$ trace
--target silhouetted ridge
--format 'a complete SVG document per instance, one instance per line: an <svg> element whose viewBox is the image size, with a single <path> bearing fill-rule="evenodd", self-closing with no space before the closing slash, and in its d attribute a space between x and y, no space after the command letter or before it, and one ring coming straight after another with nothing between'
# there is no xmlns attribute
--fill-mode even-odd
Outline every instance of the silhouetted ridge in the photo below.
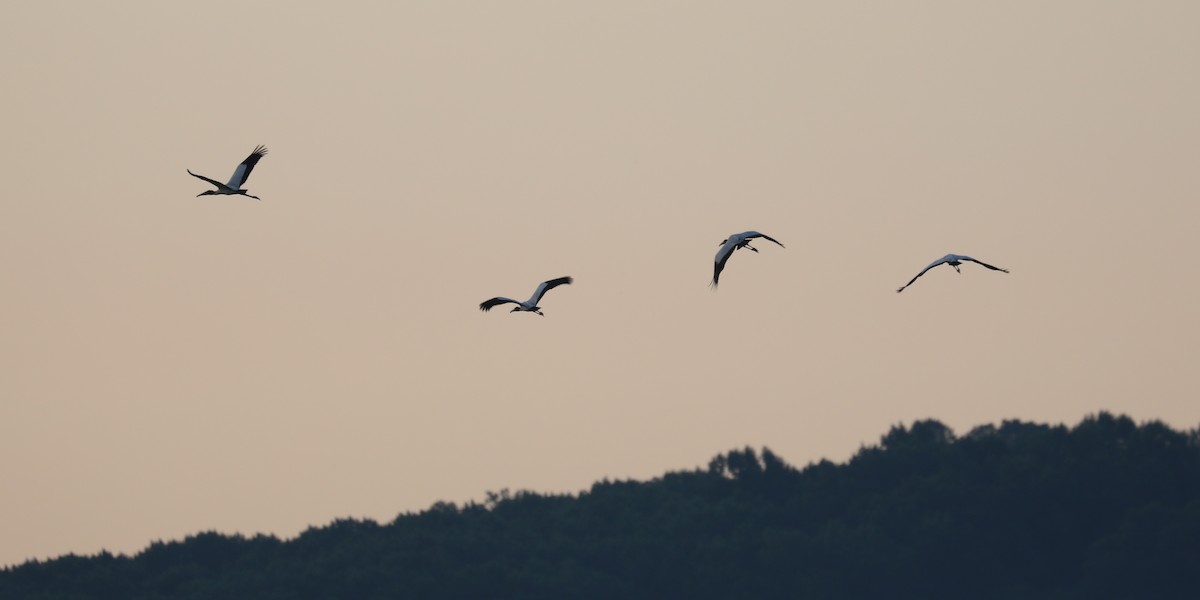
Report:
<svg viewBox="0 0 1200 600"><path fill-rule="evenodd" d="M402 514L389 524L347 519L307 530L294 540L202 533L178 542L156 542L132 558L105 554L31 562L0 571L0 598L1044 598L1183 598L1196 596L1195 567L1200 564L1200 434L1102 413L1071 428L1010 421L976 428L961 437L932 419L890 429L878 446L864 447L845 465L822 461L797 470L768 450L738 449L713 458L705 469L670 473L648 482L602 481L576 496L501 491L462 506L441 502L417 514Z"/></svg>

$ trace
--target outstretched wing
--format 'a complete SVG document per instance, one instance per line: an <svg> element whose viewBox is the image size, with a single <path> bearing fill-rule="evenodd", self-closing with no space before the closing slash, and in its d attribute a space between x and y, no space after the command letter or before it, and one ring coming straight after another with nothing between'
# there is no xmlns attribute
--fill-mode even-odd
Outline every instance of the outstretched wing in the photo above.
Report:
<svg viewBox="0 0 1200 600"><path fill-rule="evenodd" d="M255 149L235 170L229 181L228 186L235 190L240 189L244 185L257 162L268 152L265 146L259 145Z"/></svg>
<svg viewBox="0 0 1200 600"><path fill-rule="evenodd" d="M573 277L567 276L546 281L540 284L528 302L532 306L536 306L545 293L550 290L561 285L573 283Z"/></svg>
<svg viewBox="0 0 1200 600"><path fill-rule="evenodd" d="M481 311L488 311L493 307L502 304L508 303L521 304L516 300L505 297L495 297L481 303L479 307Z"/></svg>
<svg viewBox="0 0 1200 600"><path fill-rule="evenodd" d="M189 169L187 172L194 177L205 181L215 186L220 190L229 190L229 187L225 184L207 177L193 173Z"/></svg>
<svg viewBox="0 0 1200 600"><path fill-rule="evenodd" d="M786 247L783 244L767 235L756 231L750 231L743 234L746 238L755 238L760 237L777 244L782 247Z"/></svg>
<svg viewBox="0 0 1200 600"><path fill-rule="evenodd" d="M1010 272L1006 269L1000 268L983 262L973 258L966 256L959 256L960 260L964 260L974 262L983 266L989 269L994 270L1000 271L1006 273Z"/></svg>
<svg viewBox="0 0 1200 600"><path fill-rule="evenodd" d="M716 290L719 280L719 276L723 269L726 263L737 247L739 241L738 236L731 236L718 251L715 256L714 263L714 273L712 281L710 284Z"/></svg>
<svg viewBox="0 0 1200 600"><path fill-rule="evenodd" d="M901 292L929 270L934 267L949 261L949 255L932 263L922 270L907 283L903 286L896 290L898 294Z"/></svg>

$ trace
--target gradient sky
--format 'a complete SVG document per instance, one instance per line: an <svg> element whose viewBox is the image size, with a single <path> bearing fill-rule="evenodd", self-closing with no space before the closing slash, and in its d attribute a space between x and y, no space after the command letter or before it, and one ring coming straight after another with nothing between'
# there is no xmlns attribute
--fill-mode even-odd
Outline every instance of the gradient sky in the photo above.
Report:
<svg viewBox="0 0 1200 600"><path fill-rule="evenodd" d="M207 530L290 535L341 516L389 519L439 500L464 502L501 488L574 493L600 478L642 478L698 466L731 447L766 445L793 464L848 457L898 423L935 417L959 431L1008 418L1070 424L1102 409L1190 429L1200 424L1195 365L1200 353L1200 67L1200 4L1193 2L927 2L435 1L420 2L7 3L0 25L0 172L6 185L0 203L0 565L70 552L135 552L152 542ZM245 187L263 199L195 195L208 188L184 169L224 180L257 143L270 147ZM751 228L786 243L732 257L716 293L707 288L718 241ZM525 298L542 279L575 276L541 302L547 316L477 311L477 303L496 294ZM971 265L933 270L899 296L893 290L947 252L968 254L1012 271L1006 275Z"/></svg>

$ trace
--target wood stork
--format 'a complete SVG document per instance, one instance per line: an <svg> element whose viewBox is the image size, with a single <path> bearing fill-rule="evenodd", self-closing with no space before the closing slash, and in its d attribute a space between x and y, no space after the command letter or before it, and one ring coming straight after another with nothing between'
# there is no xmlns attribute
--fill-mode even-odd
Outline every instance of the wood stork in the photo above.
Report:
<svg viewBox="0 0 1200 600"><path fill-rule="evenodd" d="M533 312L543 317L544 315L537 304L546 292L560 285L569 284L573 283L573 277L567 276L542 282L528 300L522 302L506 297L495 297L485 301L479 305L481 311L488 311L493 307L501 304L510 303L518 304L510 312L524 311L525 312Z"/></svg>
<svg viewBox="0 0 1200 600"><path fill-rule="evenodd" d="M947 255L930 264L922 270L905 285L896 290L898 294L901 292L929 270L941 264L949 264L961 275L960 264L964 261L970 261L981 265L989 269L1008 273L1008 270L991 265L965 255L947 254Z"/></svg>
<svg viewBox="0 0 1200 600"><path fill-rule="evenodd" d="M760 237L784 247L781 243L767 235L756 231L748 231L732 235L719 243L721 247L716 254L714 264L714 275L711 284L714 289L718 286L719 277L726 263L735 250L745 248L757 253L759 251L749 244L750 240Z"/></svg>
<svg viewBox="0 0 1200 600"><path fill-rule="evenodd" d="M241 189L258 161L267 153L267 149L260 144L244 161L240 163L227 184L193 173L189 169L188 173L217 187L217 190L202 191L197 197L205 195L243 195L260 201L259 197L248 195L247 190Z"/></svg>

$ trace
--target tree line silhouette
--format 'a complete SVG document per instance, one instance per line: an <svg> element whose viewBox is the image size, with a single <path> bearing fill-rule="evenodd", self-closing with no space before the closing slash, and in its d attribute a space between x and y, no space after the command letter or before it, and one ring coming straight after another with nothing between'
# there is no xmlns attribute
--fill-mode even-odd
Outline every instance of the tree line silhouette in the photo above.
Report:
<svg viewBox="0 0 1200 600"><path fill-rule="evenodd" d="M0 598L110 599L273 598L367 599L382 598L884 598L1067 599L1200 597L1200 430L1180 432L1156 421L1138 425L1128 417L1099 413L1070 428L1013 421L978 427L959 437L935 419L892 428L877 445L861 448L845 465L822 461L797 470L770 451L746 448L715 456L704 469L670 473L647 482L601 480L577 495L489 492L483 502L437 503L422 512L402 514L388 524L348 518L308 529L293 540L205 532L180 541L156 542L135 555L66 556L9 567L0 572Z"/></svg>

